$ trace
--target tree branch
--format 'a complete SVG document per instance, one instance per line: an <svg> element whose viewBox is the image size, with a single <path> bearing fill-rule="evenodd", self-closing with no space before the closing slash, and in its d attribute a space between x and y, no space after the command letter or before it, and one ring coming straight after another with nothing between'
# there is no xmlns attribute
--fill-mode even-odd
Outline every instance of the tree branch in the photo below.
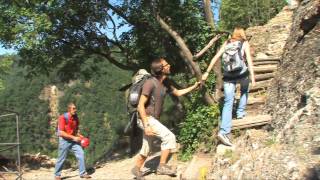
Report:
<svg viewBox="0 0 320 180"><path fill-rule="evenodd" d="M94 53L102 56L106 58L108 61L121 69L126 70L136 70L139 69L135 66L131 65L125 65L117 61L116 59L112 57L110 53L105 53L97 51L93 51Z"/></svg>
<svg viewBox="0 0 320 180"><path fill-rule="evenodd" d="M202 56L218 39L221 39L219 38L223 35L220 34L218 35L217 35L209 41L209 43L199 52L195 55L194 55L193 59L195 60Z"/></svg>
<svg viewBox="0 0 320 180"><path fill-rule="evenodd" d="M77 49L82 49L80 50L88 51L90 53L100 55L107 59L108 61L121 69L128 70L137 70L138 68L136 66L132 65L126 65L119 62L114 58L111 56L111 52L109 51L108 53L104 53L98 50L96 50L92 48L79 46L80 45L74 45L74 44L63 39L59 40L66 44Z"/></svg>
<svg viewBox="0 0 320 180"><path fill-rule="evenodd" d="M129 23L129 24L133 25L137 25L134 21L130 20L125 14L124 12L110 4L111 3L107 2L107 7L108 7L113 11L119 16Z"/></svg>
<svg viewBox="0 0 320 180"><path fill-rule="evenodd" d="M183 55L183 58L188 66L191 72L194 71L195 74L198 80L200 80L202 75L201 71L199 67L193 60L193 56L191 52L187 46L184 41L179 34L175 31L161 18L159 14L158 15L157 13L156 18L162 28L163 29L167 32L168 32L171 37L175 40L179 47L181 51L181 53L179 54Z"/></svg>
<svg viewBox="0 0 320 180"><path fill-rule="evenodd" d="M156 14L156 18L160 25L162 29L163 29L175 40L178 45L180 49L180 51L179 52L182 57L186 63L192 74L195 75L198 81L201 81L202 73L200 68L198 64L193 61L193 56L191 52L184 41L179 34L175 31L161 18L159 14ZM203 92L203 96L207 104L214 104L215 102L214 100L207 91L204 90Z"/></svg>

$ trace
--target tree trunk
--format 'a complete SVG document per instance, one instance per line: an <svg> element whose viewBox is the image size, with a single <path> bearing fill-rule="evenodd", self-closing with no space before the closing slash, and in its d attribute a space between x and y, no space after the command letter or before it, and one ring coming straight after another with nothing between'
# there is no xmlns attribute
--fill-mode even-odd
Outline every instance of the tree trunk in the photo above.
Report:
<svg viewBox="0 0 320 180"><path fill-rule="evenodd" d="M204 6L204 10L206 21L210 26L213 29L211 30L215 30L214 20L213 18L213 14L211 8L211 0L203 0Z"/></svg>
<svg viewBox="0 0 320 180"><path fill-rule="evenodd" d="M202 73L200 68L198 64L193 61L193 56L191 52L187 46L184 41L179 34L175 31L161 18L159 14L158 15L157 13L156 18L160 25L162 29L164 29L176 42L180 48L182 57L186 63L189 68L191 72L193 72L196 77L198 81L201 81ZM204 98L207 104L212 104L214 103L214 99L212 98L208 92L204 92Z"/></svg>
<svg viewBox="0 0 320 180"><path fill-rule="evenodd" d="M216 76L215 96L215 99L219 101L220 99L223 95L222 91L221 91L223 83L222 78L221 65L221 61L217 61L213 69ZM212 29L213 32L215 29L213 14L211 8L211 0L203 0L204 4L204 11L206 20L209 25Z"/></svg>

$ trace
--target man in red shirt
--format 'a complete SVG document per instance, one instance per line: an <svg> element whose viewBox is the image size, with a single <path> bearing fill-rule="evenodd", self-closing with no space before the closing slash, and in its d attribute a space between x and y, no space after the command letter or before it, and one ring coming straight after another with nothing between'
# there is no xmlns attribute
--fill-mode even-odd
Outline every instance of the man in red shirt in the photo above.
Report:
<svg viewBox="0 0 320 180"><path fill-rule="evenodd" d="M76 107L74 103L69 103L68 106L68 112L64 114L60 115L58 125L59 145L58 153L58 157L55 168L55 172L54 172L56 180L61 180L61 171L65 160L67 156L68 151L72 151L75 155L78 160L79 166L79 170L80 178L87 178L85 179L92 178L86 172L84 156L84 152L80 144L81 138L84 137L80 134L79 129L79 120L76 113Z"/></svg>

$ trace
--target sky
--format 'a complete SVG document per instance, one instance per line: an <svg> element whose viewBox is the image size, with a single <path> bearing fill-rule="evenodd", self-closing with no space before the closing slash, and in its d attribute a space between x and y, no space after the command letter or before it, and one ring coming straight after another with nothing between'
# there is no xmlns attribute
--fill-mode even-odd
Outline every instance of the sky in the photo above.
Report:
<svg viewBox="0 0 320 180"><path fill-rule="evenodd" d="M0 51L0 55L6 54L10 54L15 53L17 52L13 49L6 49L2 47L2 46L1 44Z"/></svg>

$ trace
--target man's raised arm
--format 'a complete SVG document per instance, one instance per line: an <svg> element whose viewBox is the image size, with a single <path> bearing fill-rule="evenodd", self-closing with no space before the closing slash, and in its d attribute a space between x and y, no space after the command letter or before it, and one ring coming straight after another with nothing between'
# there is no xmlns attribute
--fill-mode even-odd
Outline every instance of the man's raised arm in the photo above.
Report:
<svg viewBox="0 0 320 180"><path fill-rule="evenodd" d="M186 94L198 87L201 83L200 82L196 82L195 84L187 88L179 90L175 88L173 88L172 94L176 96L181 96Z"/></svg>

